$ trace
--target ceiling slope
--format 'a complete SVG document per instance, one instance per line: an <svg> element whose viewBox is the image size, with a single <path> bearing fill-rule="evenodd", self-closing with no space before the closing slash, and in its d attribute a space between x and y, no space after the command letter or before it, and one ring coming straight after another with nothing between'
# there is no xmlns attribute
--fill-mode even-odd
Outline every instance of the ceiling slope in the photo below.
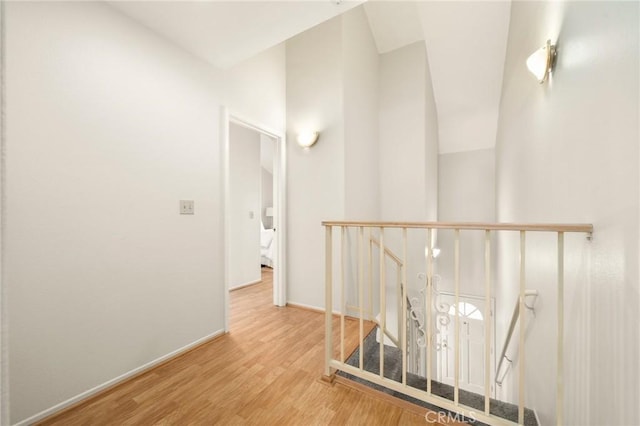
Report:
<svg viewBox="0 0 640 426"><path fill-rule="evenodd" d="M370 1L364 4L364 9L367 16L374 39L379 53L387 53L415 42L424 40L423 32L418 13L417 3L413 1Z"/></svg>
<svg viewBox="0 0 640 426"><path fill-rule="evenodd" d="M425 40L438 115L440 153L446 153L491 148L495 145L495 141L510 14L510 1L382 1L370 0L364 6L379 53L385 53L421 40Z"/></svg>
<svg viewBox="0 0 640 426"><path fill-rule="evenodd" d="M338 5L333 1L326 0L320 1L307 0L285 1L110 1L110 5L156 32L164 36L186 50L219 68L228 68L333 17L338 15L362 3L362 1L345 1Z"/></svg>
<svg viewBox="0 0 640 426"><path fill-rule="evenodd" d="M511 4L509 0L489 1L383 1L369 0L364 7L379 53L385 53L424 39L427 51L438 115L440 154L494 147L495 141ZM111 5L149 28L171 40L179 46L219 68L228 68L362 3L362 0L344 1L339 4L332 0L248 1L176 1L110 1Z"/></svg>
<svg viewBox="0 0 640 426"><path fill-rule="evenodd" d="M485 2L467 1L463 2L418 2L418 9L426 43L439 120L440 152L447 153L495 147L495 143L510 15L510 1Z"/></svg>

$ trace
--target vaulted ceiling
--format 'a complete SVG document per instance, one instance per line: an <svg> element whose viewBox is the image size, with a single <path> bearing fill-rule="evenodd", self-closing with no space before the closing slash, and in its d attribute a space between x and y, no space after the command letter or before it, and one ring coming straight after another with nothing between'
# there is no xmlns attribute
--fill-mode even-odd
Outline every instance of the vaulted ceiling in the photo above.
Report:
<svg viewBox="0 0 640 426"><path fill-rule="evenodd" d="M115 0L109 1L110 5L164 36L186 50L220 68L227 68L260 52L276 45L308 29L361 4L365 0L359 1L346 1L338 4L334 1L325 0L263 1L215 0L127 1Z"/></svg>
<svg viewBox="0 0 640 426"><path fill-rule="evenodd" d="M385 53L418 41L425 41L438 114L440 154L493 147L495 142L511 4L509 0L487 1L381 1L369 0L364 6L379 53ZM111 5L190 52L220 68L227 68L312 27L363 3L363 1L309 0L275 1L111 1Z"/></svg>
<svg viewBox="0 0 640 426"><path fill-rule="evenodd" d="M422 23L439 119L440 153L464 151L473 149L492 148L495 144L510 16L510 2L423 2L418 5L420 19Z"/></svg>
<svg viewBox="0 0 640 426"><path fill-rule="evenodd" d="M417 41L425 40L438 115L440 153L449 153L479 149L492 148L495 143L510 14L510 1L368 1L364 6L379 52L385 53Z"/></svg>

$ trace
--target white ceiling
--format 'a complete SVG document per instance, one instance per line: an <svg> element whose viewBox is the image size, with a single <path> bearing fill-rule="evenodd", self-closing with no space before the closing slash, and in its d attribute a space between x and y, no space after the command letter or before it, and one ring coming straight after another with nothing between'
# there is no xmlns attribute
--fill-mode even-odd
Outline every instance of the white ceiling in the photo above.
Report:
<svg viewBox="0 0 640 426"><path fill-rule="evenodd" d="M367 2L364 6L379 53L385 53L421 40L425 40L438 115L440 154L488 148L495 146L497 123L510 14L510 1L372 1Z"/></svg>
<svg viewBox="0 0 640 426"><path fill-rule="evenodd" d="M110 5L172 41L184 49L220 68L226 68L280 43L308 29L361 4L365 0L347 0L338 5L333 1L326 0L264 1L229 1L209 0L193 1L183 0L161 1L115 1L109 1Z"/></svg>
<svg viewBox="0 0 640 426"><path fill-rule="evenodd" d="M418 41L425 41L429 62L438 115L440 154L494 147L495 142L510 13L510 0L484 1L424 1L371 0L363 5L379 52L385 53ZM347 0L338 5L336 0L240 1L201 0L197 1L115 1L111 5L195 55L220 68L228 68L360 4L364 0Z"/></svg>
<svg viewBox="0 0 640 426"><path fill-rule="evenodd" d="M396 49L424 39L422 27L418 14L417 2L411 1L370 1L364 4L364 7L377 48L379 53L386 53Z"/></svg>
<svg viewBox="0 0 640 426"><path fill-rule="evenodd" d="M418 8L425 39L438 115L440 143L440 153L456 152L476 149L491 148L495 145L497 125L510 16L510 1L481 2L419 2Z"/></svg>

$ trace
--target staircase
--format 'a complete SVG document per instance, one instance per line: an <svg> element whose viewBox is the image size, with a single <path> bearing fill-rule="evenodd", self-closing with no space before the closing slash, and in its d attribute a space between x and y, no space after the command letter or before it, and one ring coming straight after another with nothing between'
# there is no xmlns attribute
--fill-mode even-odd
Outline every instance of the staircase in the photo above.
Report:
<svg viewBox="0 0 640 426"><path fill-rule="evenodd" d="M363 369L368 372L379 375L380 358L379 343L375 335L380 332L376 327L365 339L363 344L364 352L364 362ZM338 375L376 390L434 411L444 411L439 407L385 387L360 378L340 370ZM396 347L384 344L384 377L400 383L402 379L402 351ZM518 419L518 406L513 404L491 399L490 404L490 413L495 416L516 423ZM460 389L459 394L460 403L480 411L484 410L484 395L477 394ZM435 395L453 401L455 387L432 380L431 385L431 392ZM426 389L426 378L407 372L407 385L417 389ZM539 426L533 410L525 408L524 421L524 426ZM359 367L359 356L360 348L357 348L347 360L346 364L355 367ZM475 425L483 425L471 417L465 420ZM458 417L462 422L465 418Z"/></svg>
<svg viewBox="0 0 640 426"><path fill-rule="evenodd" d="M556 235L557 299L556 358L557 374L555 383L547 380L542 392L555 392L556 407L536 407L544 410L547 418L556 418L555 424L564 424L564 277L565 233L584 233L589 241L594 226L588 224L536 224L437 222L365 222L325 221L325 306L335 308L326 310L325 333L325 377L340 374L394 396L440 412L448 411L458 419L464 416L475 424L479 421L491 425L537 425L535 412L525 406L530 390L525 372L525 349L527 279L526 268L527 249L526 238L529 233L550 233ZM492 317L491 303L497 285L495 277L492 243L496 235L519 235L520 244L513 247L519 263L519 280L513 286L518 292L517 305L506 341L505 348L518 324L518 356L514 360L513 382L517 405L493 399L492 389L495 383L502 383L504 375L498 380L492 359L493 328L489 326L475 327L474 342L470 341L471 330L464 318L481 321ZM483 300L483 312L478 311L479 318L473 318L461 302L460 268L460 235L469 232L482 232L484 236L484 253L474 255L484 259L484 275L473 288L474 297ZM453 302L448 305L440 300L437 285L436 239L438 230L448 231L454 238L450 255L454 260L450 272L453 278L450 292ZM438 354L443 328L447 327L455 344L449 353L453 386L433 380L439 363ZM352 354L345 352L345 321L347 317L360 323L358 340L360 348ZM414 299L409 293L409 275L414 275L416 270L423 272L425 286L420 288L421 296ZM472 389L485 389L481 395L461 388L462 380L469 380L469 371L482 371L482 383L475 381ZM463 324L467 324L467 345L473 344L483 352L472 354L459 343ZM377 329L368 334L364 333L364 321L377 323ZM334 334L333 316L336 309L340 319L340 325ZM340 240L334 244L334 233ZM468 363L461 363L463 354Z"/></svg>

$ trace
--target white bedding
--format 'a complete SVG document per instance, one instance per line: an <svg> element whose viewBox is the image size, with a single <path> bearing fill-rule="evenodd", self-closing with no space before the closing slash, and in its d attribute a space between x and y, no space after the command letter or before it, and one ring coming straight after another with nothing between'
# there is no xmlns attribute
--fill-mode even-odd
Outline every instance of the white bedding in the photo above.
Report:
<svg viewBox="0 0 640 426"><path fill-rule="evenodd" d="M272 229L261 229L261 264L266 266L273 267L273 262L275 250L275 238L274 240L275 231Z"/></svg>

